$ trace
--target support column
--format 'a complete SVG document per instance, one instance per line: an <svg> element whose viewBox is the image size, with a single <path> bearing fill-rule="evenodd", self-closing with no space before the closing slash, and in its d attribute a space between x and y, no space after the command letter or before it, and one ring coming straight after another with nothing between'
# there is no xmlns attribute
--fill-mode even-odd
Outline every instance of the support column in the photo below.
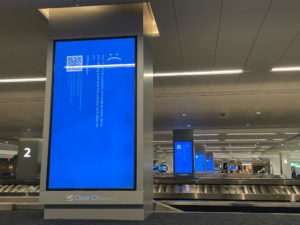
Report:
<svg viewBox="0 0 300 225"><path fill-rule="evenodd" d="M45 102L43 151L40 202L45 205L44 214L44 219L97 219L120 220L142 220L152 213L153 189L153 177L152 173L153 155L152 145L153 135L153 78L151 48L151 36L157 36L158 32L151 8L150 3L136 3L134 4L122 4L49 9L49 43L47 65L47 77Z"/></svg>
<svg viewBox="0 0 300 225"><path fill-rule="evenodd" d="M19 146L17 163L16 174L16 179L20 181L29 180L40 180L41 161L42 143L42 139L32 138L22 138L20 139L19 140Z"/></svg>
<svg viewBox="0 0 300 225"><path fill-rule="evenodd" d="M280 152L281 168L281 174L287 178L290 179L292 178L291 164L290 160L289 153L288 151L283 151L281 152Z"/></svg>

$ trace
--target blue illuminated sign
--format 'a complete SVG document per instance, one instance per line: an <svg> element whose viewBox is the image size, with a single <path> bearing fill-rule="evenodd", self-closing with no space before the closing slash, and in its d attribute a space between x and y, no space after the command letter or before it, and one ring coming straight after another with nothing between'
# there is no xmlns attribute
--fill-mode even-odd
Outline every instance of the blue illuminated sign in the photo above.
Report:
<svg viewBox="0 0 300 225"><path fill-rule="evenodd" d="M205 155L203 154L197 153L199 154L195 154L195 172L204 172L205 170Z"/></svg>
<svg viewBox="0 0 300 225"><path fill-rule="evenodd" d="M213 162L213 158L207 158L206 161L206 171L213 171L214 169Z"/></svg>
<svg viewBox="0 0 300 225"><path fill-rule="evenodd" d="M52 103L52 110L49 149L48 189L118 189L135 190L135 155L136 99L136 38L94 39L89 40L55 41L53 76Z"/></svg>
<svg viewBox="0 0 300 225"><path fill-rule="evenodd" d="M174 142L174 173L177 174L192 174L193 172L193 151L192 142Z"/></svg>

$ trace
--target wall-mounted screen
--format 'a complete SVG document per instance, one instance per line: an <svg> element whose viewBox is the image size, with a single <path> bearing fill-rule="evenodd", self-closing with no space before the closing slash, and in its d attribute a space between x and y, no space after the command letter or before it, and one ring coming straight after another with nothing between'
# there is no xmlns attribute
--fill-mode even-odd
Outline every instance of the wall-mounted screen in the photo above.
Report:
<svg viewBox="0 0 300 225"><path fill-rule="evenodd" d="M126 38L96 39L85 40L54 41L54 58L52 86L52 109L50 125L48 178L47 186L48 190L63 189L110 189L135 190L136 138L136 37Z"/></svg>
<svg viewBox="0 0 300 225"><path fill-rule="evenodd" d="M191 140L186 142L174 142L174 173L177 174L192 174L193 172L193 148Z"/></svg>
<svg viewBox="0 0 300 225"><path fill-rule="evenodd" d="M198 153L196 154L195 155L195 172L204 172L205 170L205 155L202 153Z"/></svg>

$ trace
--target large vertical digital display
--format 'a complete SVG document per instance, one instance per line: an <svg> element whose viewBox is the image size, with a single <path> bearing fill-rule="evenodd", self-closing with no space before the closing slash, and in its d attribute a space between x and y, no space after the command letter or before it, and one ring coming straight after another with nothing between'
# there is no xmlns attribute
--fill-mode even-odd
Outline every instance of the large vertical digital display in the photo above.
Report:
<svg viewBox="0 0 300 225"><path fill-rule="evenodd" d="M202 153L198 153L196 154L195 155L195 172L204 172L205 170L205 155Z"/></svg>
<svg viewBox="0 0 300 225"><path fill-rule="evenodd" d="M213 159L214 158L207 158L206 161L206 171L213 171L214 170Z"/></svg>
<svg viewBox="0 0 300 225"><path fill-rule="evenodd" d="M193 172L193 150L192 143L191 141L187 141L185 142L174 142L174 173L177 174L192 174Z"/></svg>
<svg viewBox="0 0 300 225"><path fill-rule="evenodd" d="M52 86L52 109L50 127L48 178L47 186L48 190L63 189L118 189L135 190L136 138L136 38L131 36L126 38L96 39L84 40L54 41L54 58Z"/></svg>

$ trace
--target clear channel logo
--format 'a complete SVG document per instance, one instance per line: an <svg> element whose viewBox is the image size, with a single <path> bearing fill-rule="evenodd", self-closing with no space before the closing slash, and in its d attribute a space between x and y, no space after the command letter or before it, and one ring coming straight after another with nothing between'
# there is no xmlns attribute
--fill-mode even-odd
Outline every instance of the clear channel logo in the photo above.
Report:
<svg viewBox="0 0 300 225"><path fill-rule="evenodd" d="M106 196L102 196L95 194L89 195L72 194L68 195L65 195L66 199L65 200L66 202L83 201L94 201L117 200L117 197L114 195Z"/></svg>

